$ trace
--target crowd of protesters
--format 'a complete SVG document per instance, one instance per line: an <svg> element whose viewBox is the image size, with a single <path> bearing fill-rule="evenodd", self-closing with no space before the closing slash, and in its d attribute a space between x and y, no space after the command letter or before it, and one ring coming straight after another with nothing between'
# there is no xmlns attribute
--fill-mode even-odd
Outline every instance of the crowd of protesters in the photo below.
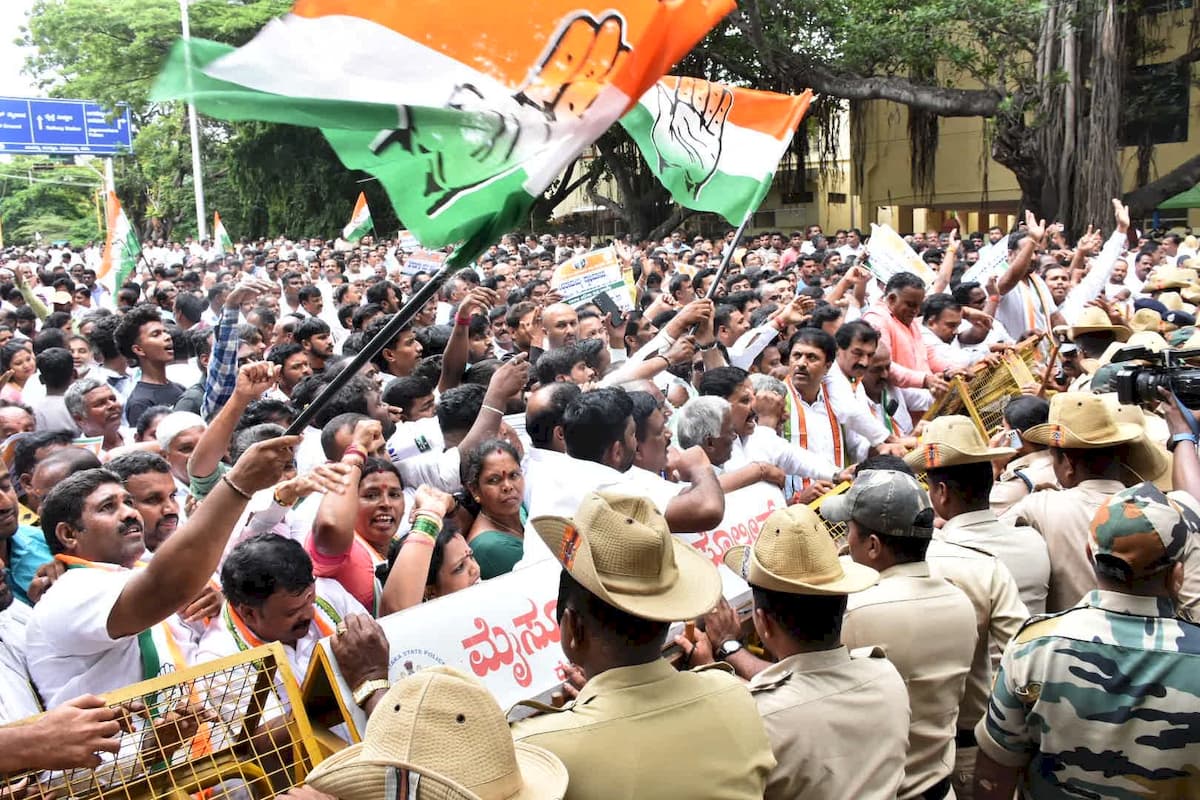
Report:
<svg viewBox="0 0 1200 800"><path fill-rule="evenodd" d="M905 237L935 279L902 270L881 280L861 231L772 233L610 242L579 234L504 237L396 330L388 323L432 275L413 267L396 240L260 239L223 252L208 242L151 243L121 286L107 287L99 248L8 249L0 259L0 559L0 723L35 720L0 730L0 772L99 767L118 750L119 716L100 697L145 679L278 641L302 678L321 639L330 638L342 675L371 720L364 741L318 767L294 796L380 797L386 783L378 747L462 734L463 745L396 761L481 797L705 797L836 798L1185 797L1200 791L1200 633L1197 420L1168 390L1141 404L1119 402L1116 373L1165 351L1200 348L1196 238L1141 235L1115 200L1113 218L1075 238L1029 214L1017 227L968 234L955 226ZM388 644L374 620L551 559L563 565L556 613L572 702L511 725L475 679L439 667L388 685ZM729 607L717 569L679 536L720 526L729 493L761 483L780 488L789 504L766 518L756 542L726 552L723 563L751 586L753 610ZM1004 406L1001 428L985 432L967 415L926 415L957 380L993 366L1025 341L1038 350L1035 379ZM556 268L603 245L632 273L631 312L601 300L568 304L559 291ZM292 437L284 431L385 327L389 339ZM180 749L214 711L196 698L170 711L171 746ZM668 641L671 624L693 620L699 629ZM848 528L840 557L830 524Z"/></svg>

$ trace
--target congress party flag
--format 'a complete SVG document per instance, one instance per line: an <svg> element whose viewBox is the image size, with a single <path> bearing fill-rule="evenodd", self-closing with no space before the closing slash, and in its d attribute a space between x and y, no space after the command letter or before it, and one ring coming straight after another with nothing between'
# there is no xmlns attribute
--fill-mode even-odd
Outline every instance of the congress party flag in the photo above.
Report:
<svg viewBox="0 0 1200 800"><path fill-rule="evenodd" d="M107 231L106 241L97 278L114 296L132 273L142 252L136 233L127 217L115 192L109 191L107 195L106 207Z"/></svg>
<svg viewBox="0 0 1200 800"><path fill-rule="evenodd" d="M177 42L151 96L155 99L188 99L210 116L233 120L251 119L320 127L345 167L366 171L380 180L404 225L428 249L461 242L452 260L460 267L504 234L524 223L535 198L733 8L733 0L616 0L595 4L572 0L532 0L519 6L491 0L298 0L289 15L270 23L241 49L196 39Z"/></svg>
<svg viewBox="0 0 1200 800"><path fill-rule="evenodd" d="M795 96L734 87L694 78L666 76L649 89L620 121L641 150L650 167L678 203L690 209L719 213L735 226L759 206L770 187L774 173L810 103L811 91Z"/></svg>
<svg viewBox="0 0 1200 800"><path fill-rule="evenodd" d="M351 243L359 242L365 235L374 231L372 219L364 192L359 193L350 221L343 229L342 238Z"/></svg>
<svg viewBox="0 0 1200 800"><path fill-rule="evenodd" d="M218 212L214 212L213 233L214 241L219 248L221 253L231 253L233 249L232 241L220 217Z"/></svg>

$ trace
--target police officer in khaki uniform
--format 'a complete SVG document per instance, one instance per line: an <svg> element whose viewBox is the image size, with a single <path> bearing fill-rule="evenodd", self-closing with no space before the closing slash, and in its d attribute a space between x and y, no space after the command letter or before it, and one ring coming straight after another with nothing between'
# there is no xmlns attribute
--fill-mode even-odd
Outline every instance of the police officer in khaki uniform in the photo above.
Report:
<svg viewBox="0 0 1200 800"><path fill-rule="evenodd" d="M960 544L945 534L936 530L925 557L932 575L943 577L965 593L975 608L977 641L957 720L955 764L952 783L958 800L972 800L974 765L978 751L974 730L975 724L986 715L995 662L1029 615L1013 577L1004 563L981 548ZM990 518L996 538L1017 534L1017 529L1001 525L987 506L987 490L991 475L991 460L1012 453L1008 448L989 448L969 417L947 416L933 420L922 435L921 445L904 459L911 468L926 472L932 508L952 528L954 520L971 513ZM1036 532L1026 527L1025 532L1039 549L1045 564L1043 583L1050 570L1045 545ZM1038 552L1032 548L1026 557L1032 560Z"/></svg>
<svg viewBox="0 0 1200 800"><path fill-rule="evenodd" d="M927 495L913 477L893 470L861 469L846 493L824 499L819 511L828 521L848 523L847 545L852 559L880 571L879 584L850 596L841 636L849 648L880 645L906 682L910 708L909 742L905 777L898 794L899 800L941 800L950 794L954 763L956 723L966 681L972 665L977 641L976 614L970 599L960 589L933 573L925 558L933 533L934 514Z"/></svg>
<svg viewBox="0 0 1200 800"><path fill-rule="evenodd" d="M713 610L721 596L721 579L715 567L698 551L673 538L663 517L647 498L608 493L587 494L573 518L534 517L531 524L563 565L557 610L564 654L582 669L586 680L574 701L558 712L525 719L513 725L514 739L548 749L566 764L570 779L566 800L636 800L640 798L761 798L768 773L776 765L763 724L746 685L725 670L678 672L661 657L670 622L691 619Z"/></svg>
<svg viewBox="0 0 1200 800"><path fill-rule="evenodd" d="M1026 441L1023 437L1024 431L1047 421L1049 406L1048 401L1039 397L1023 396L1012 399L1003 410L1004 427L992 441L992 445L1003 445L1016 448L1016 455L999 469L990 493L990 505L996 515L1002 515L1014 504L1032 492L1059 488L1049 451L1042 445Z"/></svg>
<svg viewBox="0 0 1200 800"><path fill-rule="evenodd" d="M778 764L767 781L766 800L845 800L894 800L904 775L909 725L908 695L902 677L877 647L851 653L841 642L841 628L848 595L866 589L879 581L876 570L839 558L826 526L809 506L797 505L771 513L753 547L737 546L725 554L725 563L750 584L755 601L754 626L768 651L780 660L773 664L757 658L737 642L740 631L735 612L726 604L705 618L705 628L693 642L681 636L675 640L694 663L707 663L715 650L747 680L764 721Z"/></svg>
<svg viewBox="0 0 1200 800"><path fill-rule="evenodd" d="M1067 392L1055 395L1050 404L1048 422L1027 430L1022 438L1049 446L1055 471L1063 490L1056 492L1036 492L1022 499L1000 517L1004 523L1033 526L1045 538L1051 561L1051 574L1046 607L1047 612L1054 613L1073 607L1085 594L1096 587L1096 579L1086 547L1089 526L1096 511L1112 496L1124 489L1129 444L1142 436L1139 425L1117 421L1111 408L1097 395Z"/></svg>

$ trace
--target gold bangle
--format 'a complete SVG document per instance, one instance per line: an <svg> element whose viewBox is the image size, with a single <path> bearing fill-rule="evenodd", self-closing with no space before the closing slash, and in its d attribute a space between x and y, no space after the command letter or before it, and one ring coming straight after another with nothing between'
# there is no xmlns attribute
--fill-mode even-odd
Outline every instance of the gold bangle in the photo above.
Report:
<svg viewBox="0 0 1200 800"><path fill-rule="evenodd" d="M233 480L230 478L228 473L225 473L220 479L226 484L238 495L246 501L250 501L252 498L252 494L247 492L235 484Z"/></svg>

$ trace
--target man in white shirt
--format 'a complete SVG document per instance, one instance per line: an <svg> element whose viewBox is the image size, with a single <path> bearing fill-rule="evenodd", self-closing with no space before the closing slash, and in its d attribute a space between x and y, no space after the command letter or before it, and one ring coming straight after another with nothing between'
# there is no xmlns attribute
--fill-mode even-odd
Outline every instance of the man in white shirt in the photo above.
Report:
<svg viewBox="0 0 1200 800"><path fill-rule="evenodd" d="M221 568L221 584L226 600L217 624L212 625L200 641L195 660L199 663L230 655L271 642L279 641L283 646L294 676L302 681L319 640L332 634L343 620L351 614L368 614L367 610L335 580L314 577L311 559L298 541L270 533L260 533L240 543L230 551Z"/></svg>
<svg viewBox="0 0 1200 800"><path fill-rule="evenodd" d="M41 521L53 553L68 569L41 598L27 627L26 650L30 674L48 708L84 693L104 693L158 675L164 667L184 668L196 646L189 631L181 624L177 612L201 594L217 565L232 529L252 493L274 484L291 461L297 437L281 437L251 446L194 512L188 523L165 541L151 561L143 566L138 561L144 551L143 524L117 474L96 468L71 475L52 490L41 506Z"/></svg>

